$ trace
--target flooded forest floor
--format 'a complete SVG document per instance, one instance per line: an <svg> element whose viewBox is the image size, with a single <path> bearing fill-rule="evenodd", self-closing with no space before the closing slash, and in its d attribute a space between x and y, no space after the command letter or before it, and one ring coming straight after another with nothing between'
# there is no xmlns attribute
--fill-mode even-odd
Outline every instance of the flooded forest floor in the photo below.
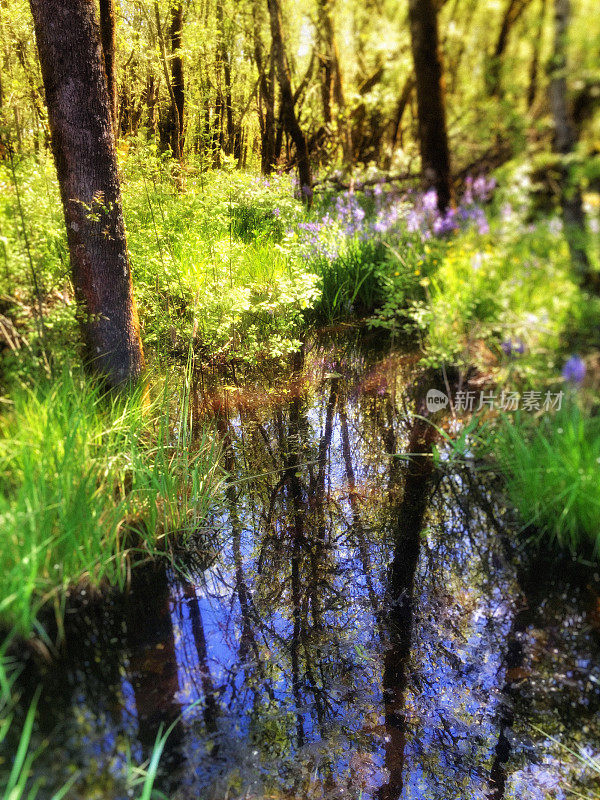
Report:
<svg viewBox="0 0 600 800"><path fill-rule="evenodd" d="M209 527L196 533L197 549L179 559L175 568L163 561L134 569L129 593L99 602L80 593L70 601L59 659L47 665L32 657L20 678L29 695L40 680L39 735L51 738L34 767L46 779L45 798L75 772L79 774L69 797L125 799L133 793L126 780L128 759L148 759L160 727L174 724L163 755L158 788L173 800L255 798L354 798L388 800L479 800L563 798L571 788L590 798L594 787L580 760L558 743L593 754L600 749L600 611L597 576L592 568L564 569L529 552L511 510L505 507L494 475L468 462L440 470L431 457L434 428L420 416L425 384L412 353L381 346L355 332L306 344L289 372L241 388L200 386L197 412L213 420L222 445L226 479Z"/></svg>

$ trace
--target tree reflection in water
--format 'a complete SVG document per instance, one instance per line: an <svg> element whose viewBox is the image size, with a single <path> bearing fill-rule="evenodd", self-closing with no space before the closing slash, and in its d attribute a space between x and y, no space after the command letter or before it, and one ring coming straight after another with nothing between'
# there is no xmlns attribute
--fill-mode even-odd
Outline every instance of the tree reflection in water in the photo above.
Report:
<svg viewBox="0 0 600 800"><path fill-rule="evenodd" d="M536 598L523 584L523 565L506 544L511 538L504 512L487 487L467 471L438 472L429 456L434 429L420 417L423 390L414 384L410 355L370 352L351 339L311 347L296 356L290 374L252 390L198 390L197 413L211 412L223 447L227 478L214 526L219 536L218 558L204 572L150 579L145 604L130 608L127 643L115 642L112 658L120 665L122 706L137 720L136 734L146 749L160 725L196 703L177 726L170 748L170 786L178 786L176 797L361 798L431 800L560 797L562 768L556 751L527 725L531 721L556 734L561 728L574 735L586 723L588 740L598 741L598 685L588 679L598 672L598 647L586 624L578 594L546 583ZM83 706L93 716L100 704L87 692L84 665L69 667L75 687L56 750L76 735ZM105 729L103 745L107 763L122 740L125 715L115 714ZM97 751L80 741L81 760L98 758Z"/></svg>

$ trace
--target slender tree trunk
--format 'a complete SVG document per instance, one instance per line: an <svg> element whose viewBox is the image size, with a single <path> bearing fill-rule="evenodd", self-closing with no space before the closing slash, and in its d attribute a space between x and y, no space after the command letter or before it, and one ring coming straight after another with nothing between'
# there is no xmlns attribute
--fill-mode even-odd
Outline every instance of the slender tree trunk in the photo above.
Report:
<svg viewBox="0 0 600 800"><path fill-rule="evenodd" d="M180 136L174 134L181 129L179 118L179 110L172 81L172 77L169 73L169 67L165 40L160 15L158 0L155 0L154 5L155 18L157 29L158 41L161 60L164 76L171 102L171 118L169 122L169 131L173 156L177 161L181 161Z"/></svg>
<svg viewBox="0 0 600 800"><path fill-rule="evenodd" d="M231 74L231 63L230 56L227 45L222 0L217 0L216 9L216 15L217 17L219 62L223 72L224 82L224 108L227 136L224 149L227 154L233 153L235 149L235 134L233 118Z"/></svg>
<svg viewBox="0 0 600 800"><path fill-rule="evenodd" d="M309 207L312 203L312 174L306 138L298 122L295 110L294 96L292 91L289 67L284 49L282 28L281 11L279 0L266 0L269 10L272 44L279 82L281 98L281 115L284 127L295 145L298 169L299 181L303 199Z"/></svg>
<svg viewBox="0 0 600 800"><path fill-rule="evenodd" d="M332 105L332 101L336 103L338 119L343 110L344 100L343 85L332 15L333 0L318 0L317 6L320 40L318 59L320 67L321 96L323 111L323 117L326 124L330 124L334 117Z"/></svg>
<svg viewBox="0 0 600 800"><path fill-rule="evenodd" d="M183 152L184 142L184 120L185 96L183 59L181 54L183 25L183 7L181 3L172 7L171 12L170 41L172 57L171 62L171 79L174 101L177 111L176 118L173 123L172 138L178 138L176 147L180 154Z"/></svg>
<svg viewBox="0 0 600 800"><path fill-rule="evenodd" d="M53 149L65 216L73 279L84 337L91 364L112 386L136 377L142 372L144 361L126 243L109 100L93 0L30 0L48 110Z"/></svg>
<svg viewBox="0 0 600 800"><path fill-rule="evenodd" d="M554 51L550 66L550 79L549 94L554 123L554 150L561 158L560 166L561 178L561 204L565 235L569 248L573 267L581 284L597 293L600 291L598 274L593 272L587 255L585 219L580 188L571 178L565 159L574 149L577 141L577 134L569 113L567 86L567 44L570 15L570 0L554 0Z"/></svg>
<svg viewBox="0 0 600 800"><path fill-rule="evenodd" d="M442 79L442 66L439 52L437 12L434 0L409 0L409 15L411 34L411 43L415 72L418 113L418 130L421 154L423 179L426 187L436 189L439 209L445 209L452 198L450 168L450 158L446 127L446 119Z"/></svg>
<svg viewBox="0 0 600 800"><path fill-rule="evenodd" d="M329 0L318 0L317 7L320 32L320 51L318 56L320 68L320 75L321 95L324 121L328 126L332 120L331 101L332 97L334 68L333 59L334 50L333 45L333 28L329 6Z"/></svg>
<svg viewBox="0 0 600 800"><path fill-rule="evenodd" d="M275 110L275 67L273 49L269 55L267 66L263 54L263 44L260 31L260 24L262 19L260 2L254 2L254 57L259 75L258 82L258 106L261 137L261 172L266 175L271 173L275 164L276 119Z"/></svg>
<svg viewBox="0 0 600 800"><path fill-rule="evenodd" d="M155 79L153 72L149 69L147 74L144 98L146 109L145 123L147 130L147 136L153 136L156 130L156 123L155 114L158 90L158 83Z"/></svg>
<svg viewBox="0 0 600 800"><path fill-rule="evenodd" d="M413 75L409 75L404 84L398 103L397 108L392 127L389 156L387 158L384 167L390 169L398 142L399 134L401 143L402 137L400 133L403 116L409 104L412 93L414 89L414 79Z"/></svg>
<svg viewBox="0 0 600 800"><path fill-rule="evenodd" d="M527 6L528 0L509 0L502 22L495 48L490 60L487 73L488 93L491 96L500 97L502 93L501 72L502 60L507 47L511 30L521 16Z"/></svg>
<svg viewBox="0 0 600 800"><path fill-rule="evenodd" d="M114 0L99 0L100 24L101 39L107 83L108 92L114 131L116 136L118 135L117 120L118 120L117 105L116 60L116 25Z"/></svg>
<svg viewBox="0 0 600 800"><path fill-rule="evenodd" d="M15 40L15 50L17 57L25 75L30 92L31 99L36 115L36 119L41 125L46 135L48 134L47 124L43 110L43 99L40 95L37 85L37 76L33 75L29 67L24 41L18 37L13 32L13 37Z"/></svg>
<svg viewBox="0 0 600 800"><path fill-rule="evenodd" d="M535 101L538 88L539 64L544 24L544 20L546 15L546 0L541 0L541 5L539 15L537 28L533 43L533 53L530 67L527 100L527 108L531 109Z"/></svg>

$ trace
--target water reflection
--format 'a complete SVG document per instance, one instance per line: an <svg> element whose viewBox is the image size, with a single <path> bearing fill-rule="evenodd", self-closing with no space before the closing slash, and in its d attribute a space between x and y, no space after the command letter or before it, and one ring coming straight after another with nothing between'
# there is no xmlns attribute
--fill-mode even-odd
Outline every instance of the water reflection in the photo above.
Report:
<svg viewBox="0 0 600 800"><path fill-rule="evenodd" d="M422 390L407 354L370 352L353 340L311 346L297 355L290 376L255 387L219 392L197 381L196 409L214 417L229 476L214 525L220 536L220 557L205 572L172 573L163 566L138 576L131 595L86 628L119 632L102 641L100 662L76 646L81 636L70 631L61 685L46 678L46 707L61 708L53 755L75 760L91 776L97 764L106 776L102 797L126 797L122 757L126 737L134 742L134 753L146 757L160 725L180 718L170 739L163 788L176 798L270 797L432 800L561 797L571 765L529 723L572 738L587 728L585 739L598 747L598 647L577 591L532 579L525 563L512 553L511 528L489 489L470 473L438 474L429 455L435 430L420 417ZM92 796L91 780L73 796Z"/></svg>

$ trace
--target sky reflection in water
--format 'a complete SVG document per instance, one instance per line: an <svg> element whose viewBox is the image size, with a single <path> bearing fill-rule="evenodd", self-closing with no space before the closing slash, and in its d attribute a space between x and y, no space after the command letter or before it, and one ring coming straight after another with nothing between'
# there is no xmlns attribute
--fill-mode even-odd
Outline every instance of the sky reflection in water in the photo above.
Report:
<svg viewBox="0 0 600 800"><path fill-rule="evenodd" d="M429 500L422 520L402 503L408 462L395 456L408 449L414 430L410 359L400 354L366 353L350 341L309 348L300 367L306 379L293 382L289 398L257 391L261 402L253 408L247 391L242 409L230 395L231 412L218 420L231 476L215 524L219 555L205 572L186 575L157 573L139 581L126 605L124 626L119 623L122 606L103 611L100 631L72 632L63 669L69 671L58 702L50 675L45 695L49 705L64 705L54 737L52 772L58 780L70 759L91 776L78 796L93 796L101 779L104 797L128 796L122 782L124 736L133 738L133 755L146 758L161 721L171 722L184 712L169 742L163 787L177 798L291 797L432 800L562 798L579 765L530 726L530 722L572 744L582 736L592 753L600 751L598 650L581 591L533 579L529 565L511 555L515 537L489 490L469 473L416 476ZM392 586L387 576L399 547L418 547L414 569L402 568L402 585Z"/></svg>

